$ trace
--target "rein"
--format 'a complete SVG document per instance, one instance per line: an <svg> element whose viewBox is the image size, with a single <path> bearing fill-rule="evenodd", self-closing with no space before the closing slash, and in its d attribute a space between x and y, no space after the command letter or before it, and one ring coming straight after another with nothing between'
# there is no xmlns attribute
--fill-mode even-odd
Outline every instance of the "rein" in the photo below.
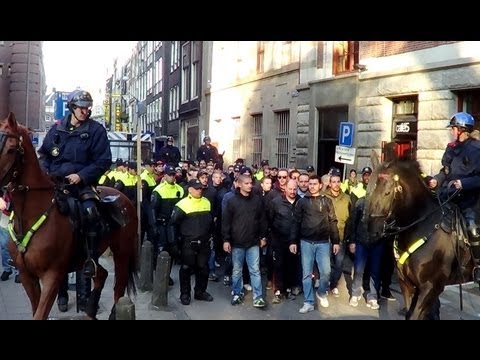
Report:
<svg viewBox="0 0 480 360"><path fill-rule="evenodd" d="M15 158L5 175L4 178L11 178L11 181L5 187L6 191L11 194L15 192L41 191L50 190L55 190L55 185L33 186L25 185L16 183L15 180L19 178L21 174L21 170L24 163L25 150L23 146L23 136L21 135L11 134L4 131L0 131L0 153L3 154L5 145L8 138L13 138L19 140L15 148ZM55 203L55 198L52 197L51 203L47 209L32 226L23 237L22 222L21 216L18 216L19 221L17 222L20 230L20 235L17 235L14 229L14 211L11 212L8 227L8 231L12 240L21 254L25 253L28 244L35 233L46 220L50 211ZM22 210L25 206L25 200L23 203ZM23 239L18 240L18 236Z"/></svg>

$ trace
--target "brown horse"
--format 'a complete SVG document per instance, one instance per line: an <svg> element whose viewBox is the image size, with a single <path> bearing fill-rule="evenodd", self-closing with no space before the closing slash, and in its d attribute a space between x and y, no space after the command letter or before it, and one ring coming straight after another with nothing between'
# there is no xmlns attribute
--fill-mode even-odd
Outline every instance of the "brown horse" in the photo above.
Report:
<svg viewBox="0 0 480 360"><path fill-rule="evenodd" d="M417 161L391 161L377 165L369 181L364 220L367 221L370 241L378 241L388 235L395 237L395 247L397 251L397 270L399 282L407 311L406 319L439 319L439 297L446 285L461 283L472 280L473 263L467 243L463 226L463 219L457 207L446 200L435 198L426 184Z"/></svg>
<svg viewBox="0 0 480 360"><path fill-rule="evenodd" d="M14 115L10 113L7 118L0 122L0 185L5 186L10 193L14 207L14 231L18 240L23 240L21 234L26 234L36 224L43 214L47 215L45 220L33 235L25 250L9 241L9 249L13 260L20 273L20 278L30 300L34 319L47 319L58 292L60 284L70 270L81 269L85 255L76 256L77 248L69 218L61 214L57 206L52 206L56 188L54 182L42 171L27 129L16 122ZM119 195L115 203L119 203L127 219L125 226L113 228L99 243L98 250L101 255L109 246L113 254L115 275L114 294L114 303L125 294L125 290L135 293L135 284L137 264L137 218L135 208L127 198L115 189L100 187L101 197L109 195ZM109 272L99 265L94 282L94 286L86 308L87 315L92 318L96 317L100 295ZM115 303L110 317L115 318ZM73 259L77 259L73 264Z"/></svg>

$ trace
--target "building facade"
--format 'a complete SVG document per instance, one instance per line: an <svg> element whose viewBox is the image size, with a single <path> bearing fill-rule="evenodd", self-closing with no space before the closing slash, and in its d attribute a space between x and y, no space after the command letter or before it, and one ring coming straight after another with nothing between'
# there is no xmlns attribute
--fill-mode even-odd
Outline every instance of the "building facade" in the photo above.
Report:
<svg viewBox="0 0 480 360"><path fill-rule="evenodd" d="M46 85L43 61L42 41L0 41L0 118L5 118L9 112L13 112L18 122L32 129L41 130L45 129L44 121L45 117L45 99Z"/></svg>

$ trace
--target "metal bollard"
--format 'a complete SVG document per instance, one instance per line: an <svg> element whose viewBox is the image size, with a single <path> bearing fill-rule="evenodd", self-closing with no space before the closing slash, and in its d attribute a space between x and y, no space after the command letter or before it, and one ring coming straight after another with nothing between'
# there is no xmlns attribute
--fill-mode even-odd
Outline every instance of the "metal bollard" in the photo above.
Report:
<svg viewBox="0 0 480 360"><path fill-rule="evenodd" d="M162 251L157 258L157 265L154 280L152 296L152 305L159 309L163 309L167 308L168 304L168 298L169 278L171 259L170 255L166 251Z"/></svg>
<svg viewBox="0 0 480 360"><path fill-rule="evenodd" d="M145 241L142 246L141 252L140 265L140 274L139 289L143 291L151 291L153 288L153 244L149 241Z"/></svg>
<svg viewBox="0 0 480 360"><path fill-rule="evenodd" d="M118 301L115 307L116 313L116 319L119 320L134 320L136 319L135 312L135 306L131 300L127 297L121 297Z"/></svg>

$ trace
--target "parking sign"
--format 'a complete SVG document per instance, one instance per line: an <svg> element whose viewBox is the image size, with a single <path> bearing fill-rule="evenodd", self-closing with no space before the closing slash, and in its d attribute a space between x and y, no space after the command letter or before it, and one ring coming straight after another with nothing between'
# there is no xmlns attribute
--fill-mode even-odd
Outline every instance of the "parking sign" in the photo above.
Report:
<svg viewBox="0 0 480 360"><path fill-rule="evenodd" d="M354 124L350 122L340 122L339 133L339 145L342 146L347 147L351 147L353 146L353 142Z"/></svg>

